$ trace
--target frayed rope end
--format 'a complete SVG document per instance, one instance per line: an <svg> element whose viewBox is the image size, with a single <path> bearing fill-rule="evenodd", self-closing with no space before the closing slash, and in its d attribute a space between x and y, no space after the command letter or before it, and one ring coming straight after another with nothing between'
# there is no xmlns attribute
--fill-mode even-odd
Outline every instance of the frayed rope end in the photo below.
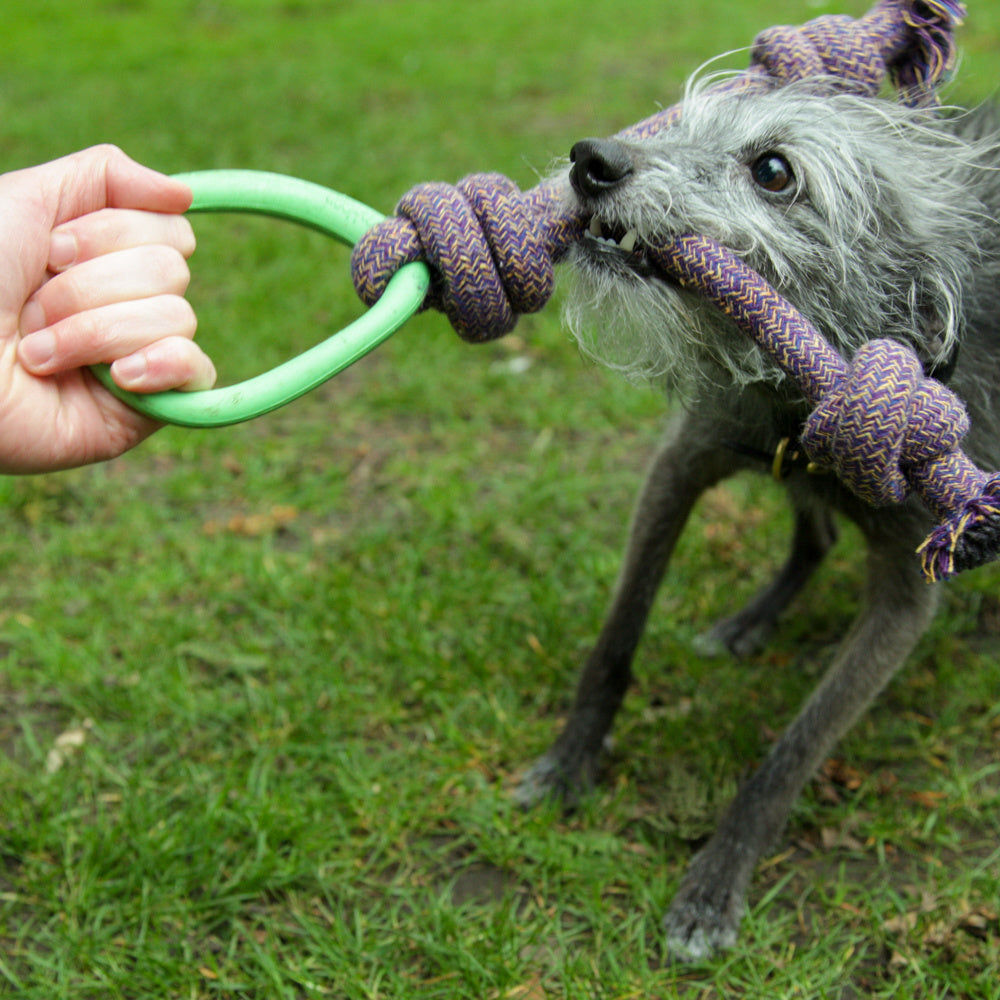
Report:
<svg viewBox="0 0 1000 1000"><path fill-rule="evenodd" d="M966 13L964 4L955 0L910 0L901 11L902 19L912 33L912 49L890 71L901 93L908 96L909 102L919 104L936 103L935 89L950 77L956 63L955 28L963 23Z"/></svg>
<svg viewBox="0 0 1000 1000"><path fill-rule="evenodd" d="M960 513L934 530L917 550L920 556L924 575L930 583L950 578L962 572L985 564L1000 556L1000 476L994 476L987 484L982 494L968 501Z"/></svg>

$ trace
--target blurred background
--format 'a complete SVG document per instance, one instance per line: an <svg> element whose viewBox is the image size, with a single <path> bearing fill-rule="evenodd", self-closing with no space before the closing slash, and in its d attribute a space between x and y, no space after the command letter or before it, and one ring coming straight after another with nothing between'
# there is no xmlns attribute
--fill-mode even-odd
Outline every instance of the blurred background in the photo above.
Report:
<svg viewBox="0 0 1000 1000"><path fill-rule="evenodd" d="M743 773L794 711L848 621L861 568L850 531L772 648L750 665L700 660L690 639L749 595L782 556L789 526L778 491L742 480L708 496L680 550L643 647L606 783L572 815L513 812L505 789L552 738L613 583L634 493L668 407L653 387L629 385L583 360L551 307L493 345L466 346L438 314L419 315L385 346L312 395L252 424L206 432L169 428L118 462L55 476L0 481L0 995L22 998L369 997L996 996L999 607L994 569L959 582L911 668L844 746L856 769L819 780L797 811L785 856L764 867L740 950L704 971L663 968L658 923L688 857ZM868 8L856 0L702 0L698 4L551 0L306 0L35 2L4 11L0 84L0 171L16 169L104 141L167 173L229 166L283 172L336 188L386 213L412 184L490 169L529 187L579 138L611 133L675 101L685 78L709 58L747 46L763 27ZM199 240L190 295L223 383L247 377L328 336L361 311L350 284L347 250L309 231L269 219L206 214L193 220ZM1000 8L973 0L948 101L969 105L997 90ZM745 51L717 63L741 69Z"/></svg>

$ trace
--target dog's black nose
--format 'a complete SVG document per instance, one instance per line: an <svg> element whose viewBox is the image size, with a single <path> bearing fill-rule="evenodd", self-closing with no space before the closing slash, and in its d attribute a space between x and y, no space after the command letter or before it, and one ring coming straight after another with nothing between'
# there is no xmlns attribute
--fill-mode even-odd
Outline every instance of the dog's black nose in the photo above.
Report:
<svg viewBox="0 0 1000 1000"><path fill-rule="evenodd" d="M573 165L570 171L570 182L579 195L593 197L604 193L618 184L633 170L632 161L625 147L614 139L584 139L575 144L570 153L570 159Z"/></svg>

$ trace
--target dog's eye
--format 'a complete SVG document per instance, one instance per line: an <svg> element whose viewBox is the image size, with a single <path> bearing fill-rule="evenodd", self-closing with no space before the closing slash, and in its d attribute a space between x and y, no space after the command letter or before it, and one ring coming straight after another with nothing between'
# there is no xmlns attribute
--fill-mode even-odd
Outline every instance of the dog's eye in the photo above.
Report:
<svg viewBox="0 0 1000 1000"><path fill-rule="evenodd" d="M773 153L765 153L754 162L751 167L751 173L754 180L759 186L768 191L775 193L786 191L794 181L794 176L791 166L785 158L779 154Z"/></svg>

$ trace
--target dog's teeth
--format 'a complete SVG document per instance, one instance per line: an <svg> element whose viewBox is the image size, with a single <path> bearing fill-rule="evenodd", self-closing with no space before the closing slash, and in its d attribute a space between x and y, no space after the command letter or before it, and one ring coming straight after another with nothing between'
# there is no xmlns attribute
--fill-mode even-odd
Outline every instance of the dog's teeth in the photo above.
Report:
<svg viewBox="0 0 1000 1000"><path fill-rule="evenodd" d="M596 216L592 218L589 228L590 235L599 238L603 236L603 229L600 221Z"/></svg>
<svg viewBox="0 0 1000 1000"><path fill-rule="evenodd" d="M631 253L635 248L637 240L637 234L635 229L629 229L619 242L619 247L626 252Z"/></svg>

